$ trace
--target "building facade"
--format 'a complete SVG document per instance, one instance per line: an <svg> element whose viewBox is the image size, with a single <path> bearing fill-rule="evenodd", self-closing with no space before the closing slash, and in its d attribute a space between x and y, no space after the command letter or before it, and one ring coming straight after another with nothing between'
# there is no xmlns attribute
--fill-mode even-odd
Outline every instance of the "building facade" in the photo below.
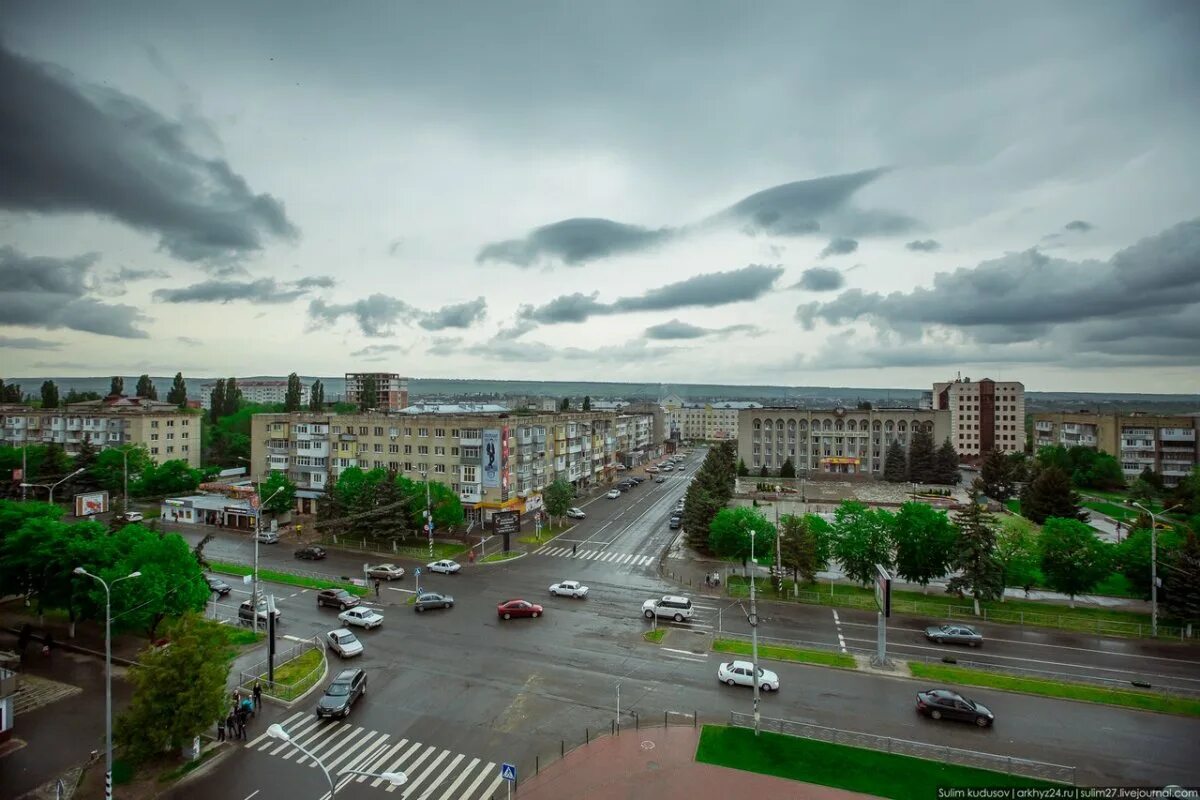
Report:
<svg viewBox="0 0 1200 800"><path fill-rule="evenodd" d="M202 414L180 410L174 404L137 397L114 395L100 400L77 403L59 409L42 409L19 405L0 406L3 443L10 446L59 444L69 456L77 454L82 440L87 439L96 450L131 445L143 445L157 464L172 460L184 460L193 468L200 467Z"/></svg>
<svg viewBox="0 0 1200 800"><path fill-rule="evenodd" d="M739 434L739 415L742 410L762 408L761 404L752 402L688 403L673 395L666 398L663 404L666 415L667 438L677 431L681 439L695 441L713 441L736 440Z"/></svg>
<svg viewBox="0 0 1200 800"><path fill-rule="evenodd" d="M1147 468L1162 476L1164 485L1176 486L1200 460L1200 452L1197 445L1200 416L1164 416L1140 414L1105 414L1080 412L1076 413L1038 413L1033 416L1033 443L1035 448L1052 445L1089 447L1114 456L1120 463L1127 481L1132 481Z"/></svg>
<svg viewBox="0 0 1200 800"><path fill-rule="evenodd" d="M237 385L242 394L244 400L251 403L266 404L282 403L286 402L287 381L252 381L239 381ZM206 383L201 386L200 407L206 410L211 409L211 393L215 387L215 383ZM306 406L309 401L309 386L301 381L301 403Z"/></svg>
<svg viewBox="0 0 1200 800"><path fill-rule="evenodd" d="M345 373L345 400L351 403L359 403L364 383L370 378L375 379L376 395L371 406L372 410L394 413L400 411L408 406L408 378L392 373Z"/></svg>
<svg viewBox="0 0 1200 800"><path fill-rule="evenodd" d="M932 405L935 410L948 411L950 416L949 436L960 456L967 460L977 460L989 451L1015 452L1025 450L1025 391L1021 382L997 382L987 378L979 381L957 378L953 381L933 384Z"/></svg>
<svg viewBox="0 0 1200 800"><path fill-rule="evenodd" d="M915 432L923 428L930 430L936 446L949 432L949 413L944 411L916 409L859 409L807 410L791 408L756 408L739 411L738 455L754 476L765 466L771 474L776 474L789 457L798 476L821 474L863 475L881 478L886 462L887 448L896 439L907 449Z"/></svg>

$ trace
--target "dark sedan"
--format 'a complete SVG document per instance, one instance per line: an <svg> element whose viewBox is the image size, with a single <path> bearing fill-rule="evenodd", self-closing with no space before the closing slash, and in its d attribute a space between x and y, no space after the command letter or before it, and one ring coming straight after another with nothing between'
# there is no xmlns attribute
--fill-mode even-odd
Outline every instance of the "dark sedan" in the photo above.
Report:
<svg viewBox="0 0 1200 800"><path fill-rule="evenodd" d="M932 626L925 629L925 635L928 640L941 644L947 643L964 644L973 647L981 646L983 642L983 636L971 626L956 624L947 624L939 626Z"/></svg>
<svg viewBox="0 0 1200 800"><path fill-rule="evenodd" d="M325 589L318 592L317 596L317 602L318 608L326 606L338 608L339 611L358 606L360 602L358 598L350 594L345 589Z"/></svg>
<svg viewBox="0 0 1200 800"><path fill-rule="evenodd" d="M454 599L452 596L429 592L418 594L414 601L414 607L417 612L422 612L428 609L446 609L454 606Z"/></svg>
<svg viewBox="0 0 1200 800"><path fill-rule="evenodd" d="M497 607L498 616L506 620L517 617L527 617L536 618L542 615L543 611L543 606L523 600L516 599L500 603Z"/></svg>
<svg viewBox="0 0 1200 800"><path fill-rule="evenodd" d="M348 716L354 703L366 692L367 678L365 671L361 669L347 669L339 673L334 680L326 689L323 696L319 699L316 711L318 718L322 717L341 718Z"/></svg>
<svg viewBox="0 0 1200 800"><path fill-rule="evenodd" d="M308 560L320 560L326 558L327 553L323 547L312 545L297 549L294 554L296 558Z"/></svg>
<svg viewBox="0 0 1200 800"><path fill-rule="evenodd" d="M223 598L231 592L231 586L219 578L210 575L206 577L206 581L211 591L216 593Z"/></svg>
<svg viewBox="0 0 1200 800"><path fill-rule="evenodd" d="M987 707L963 697L957 693L946 689L932 689L916 694L916 709L918 713L936 720L947 719L971 722L982 728L990 727L994 722L994 715Z"/></svg>

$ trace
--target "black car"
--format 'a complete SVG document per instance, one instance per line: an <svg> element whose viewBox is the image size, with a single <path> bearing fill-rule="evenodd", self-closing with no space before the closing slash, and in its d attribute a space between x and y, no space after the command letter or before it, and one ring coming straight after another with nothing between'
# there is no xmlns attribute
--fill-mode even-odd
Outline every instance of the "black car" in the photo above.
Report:
<svg viewBox="0 0 1200 800"><path fill-rule="evenodd" d="M681 528L681 518L678 516L672 516L669 521L669 528L673 530Z"/></svg>
<svg viewBox="0 0 1200 800"><path fill-rule="evenodd" d="M310 560L320 560L325 558L327 554L324 548L314 545L310 545L296 550L294 554L296 558Z"/></svg>
<svg viewBox="0 0 1200 800"><path fill-rule="evenodd" d="M430 592L424 592L416 596L414 603L415 611L422 612L427 609L443 609L452 607L455 599L451 596Z"/></svg>
<svg viewBox="0 0 1200 800"><path fill-rule="evenodd" d="M338 608L340 610L345 610L359 605L360 600L344 589L325 589L319 591L317 595L317 604L319 608L327 606Z"/></svg>
<svg viewBox="0 0 1200 800"><path fill-rule="evenodd" d="M211 591L216 593L223 598L231 592L232 587L219 578L210 575L205 578Z"/></svg>
<svg viewBox="0 0 1200 800"><path fill-rule="evenodd" d="M931 689L916 694L916 711L935 720L948 719L971 722L982 728L990 727L994 722L994 715L988 708L947 689Z"/></svg>
<svg viewBox="0 0 1200 800"><path fill-rule="evenodd" d="M316 712L318 717L343 718L348 716L354 703L367 691L367 677L365 671L360 668L342 670L327 688L318 702Z"/></svg>
<svg viewBox="0 0 1200 800"><path fill-rule="evenodd" d="M644 482L645 478L640 476L632 476L628 479L636 484L640 484Z"/></svg>

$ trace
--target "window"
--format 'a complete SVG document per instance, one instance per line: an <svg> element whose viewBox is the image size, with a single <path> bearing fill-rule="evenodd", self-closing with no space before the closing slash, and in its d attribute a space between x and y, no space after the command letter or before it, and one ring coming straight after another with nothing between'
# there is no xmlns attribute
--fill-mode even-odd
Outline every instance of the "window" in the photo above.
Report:
<svg viewBox="0 0 1200 800"><path fill-rule="evenodd" d="M151 428L158 428L159 426L159 421L157 420L152 420L151 423Z"/></svg>
<svg viewBox="0 0 1200 800"><path fill-rule="evenodd" d="M152 447L151 450L152 455L157 455L158 453L158 447Z"/></svg>
<svg viewBox="0 0 1200 800"><path fill-rule="evenodd" d="M477 483L476 472L476 467L472 465L464 465L462 468L462 480L467 483Z"/></svg>
<svg viewBox="0 0 1200 800"><path fill-rule="evenodd" d="M374 426L374 436L383 436L383 426Z"/></svg>
<svg viewBox="0 0 1200 800"><path fill-rule="evenodd" d="M439 463L434 465L434 472L440 474L445 474L446 470L446 465Z"/></svg>
<svg viewBox="0 0 1200 800"><path fill-rule="evenodd" d="M336 426L332 426L332 433L336 435L337 435L341 433L341 426L339 425L334 425Z"/></svg>
<svg viewBox="0 0 1200 800"><path fill-rule="evenodd" d="M174 452L174 447L169 445L166 449L166 453L170 454Z"/></svg>
<svg viewBox="0 0 1200 800"><path fill-rule="evenodd" d="M174 420L168 420L167 423L167 427L174 427Z"/></svg>
<svg viewBox="0 0 1200 800"><path fill-rule="evenodd" d="M189 436L188 432L181 432L180 437L182 439L187 439Z"/></svg>
<svg viewBox="0 0 1200 800"><path fill-rule="evenodd" d="M183 427L187 427L189 423L189 420L185 419L184 418L181 422L181 426Z"/></svg>
<svg viewBox="0 0 1200 800"><path fill-rule="evenodd" d="M182 451L181 452L185 453L189 452L189 446L187 445L181 445L180 450Z"/></svg>
<svg viewBox="0 0 1200 800"><path fill-rule="evenodd" d="M395 444L388 444L388 452L391 454L395 454L399 453L399 445Z"/></svg>
<svg viewBox="0 0 1200 800"><path fill-rule="evenodd" d="M159 438L159 434L155 433L151 433L153 434L150 434L150 440L153 441L157 441Z"/></svg>
<svg viewBox="0 0 1200 800"><path fill-rule="evenodd" d="M460 448L458 447L451 447L451 456L455 457L459 456Z"/></svg>
<svg viewBox="0 0 1200 800"><path fill-rule="evenodd" d="M413 451L413 446L406 444L403 451L406 455L407 454L411 455Z"/></svg>
<svg viewBox="0 0 1200 800"><path fill-rule="evenodd" d="M174 433L169 431L166 435L166 439L170 440L174 439Z"/></svg>
<svg viewBox="0 0 1200 800"><path fill-rule="evenodd" d="M428 455L429 451L429 447L426 445L418 445L417 451L419 455Z"/></svg>
<svg viewBox="0 0 1200 800"><path fill-rule="evenodd" d="M420 437L428 437L428 428L420 427L419 426L417 435Z"/></svg>
<svg viewBox="0 0 1200 800"><path fill-rule="evenodd" d="M454 438L459 438L460 434L460 433L459 429L453 429L452 427L451 432L451 437Z"/></svg>
<svg viewBox="0 0 1200 800"><path fill-rule="evenodd" d="M445 447L441 446L434 446L434 455L441 456L445 456Z"/></svg>
<svg viewBox="0 0 1200 800"><path fill-rule="evenodd" d="M434 434L435 438L445 438L445 429L441 428L434 428Z"/></svg>
<svg viewBox="0 0 1200 800"><path fill-rule="evenodd" d="M405 427L404 430L404 434L407 438L412 436L412 428L410 427Z"/></svg>
<svg viewBox="0 0 1200 800"><path fill-rule="evenodd" d="M428 471L428 462L418 462L417 465L418 470L423 473Z"/></svg>
<svg viewBox="0 0 1200 800"><path fill-rule="evenodd" d="M404 469L407 471L411 472L413 469L413 463L408 461L404 462Z"/></svg>
<svg viewBox="0 0 1200 800"><path fill-rule="evenodd" d="M383 453L383 447L381 443L374 443L373 448L373 452L378 453Z"/></svg>

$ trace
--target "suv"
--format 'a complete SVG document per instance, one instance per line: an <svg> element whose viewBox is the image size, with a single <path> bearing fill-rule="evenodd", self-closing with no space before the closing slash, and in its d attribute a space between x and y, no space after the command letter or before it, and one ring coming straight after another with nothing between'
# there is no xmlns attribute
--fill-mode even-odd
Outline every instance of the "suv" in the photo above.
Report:
<svg viewBox="0 0 1200 800"><path fill-rule="evenodd" d="M359 605L360 601L344 589L325 589L318 592L317 597L317 602L318 608L326 606L336 607L340 610L345 610Z"/></svg>
<svg viewBox="0 0 1200 800"><path fill-rule="evenodd" d="M352 706L357 699L366 694L367 680L365 670L359 668L342 670L325 690L324 695L319 699L316 711L317 717L343 718L349 715Z"/></svg>
<svg viewBox="0 0 1200 800"><path fill-rule="evenodd" d="M692 618L694 614L694 609L691 602L688 598L680 596L665 596L658 600L646 600L642 607L643 615L649 620L656 616L670 618L677 622Z"/></svg>
<svg viewBox="0 0 1200 800"><path fill-rule="evenodd" d="M274 544L280 542L280 537L277 531L263 530L255 533L253 538L261 544Z"/></svg>
<svg viewBox="0 0 1200 800"><path fill-rule="evenodd" d="M238 609L238 616L239 620L247 624L253 624L255 617L252 600L246 600L241 603ZM261 623L266 624L269 616L267 608L267 604L265 600L260 600L258 611L258 618ZM276 623L280 621L281 614L280 610L276 608L274 615Z"/></svg>

